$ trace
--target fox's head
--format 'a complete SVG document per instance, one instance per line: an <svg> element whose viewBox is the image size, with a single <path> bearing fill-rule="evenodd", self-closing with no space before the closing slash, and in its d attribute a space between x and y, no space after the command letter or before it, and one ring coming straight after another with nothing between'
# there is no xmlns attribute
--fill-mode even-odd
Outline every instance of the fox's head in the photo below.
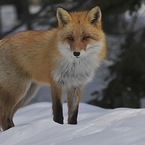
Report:
<svg viewBox="0 0 145 145"><path fill-rule="evenodd" d="M92 55L95 54L99 56L97 57L104 58L106 50L105 41L105 36L102 30L101 25L101 12L99 7L97 6L88 11L80 12L74 12L70 13L68 12L64 9L60 7L57 8L58 30L59 28L58 34L59 40L58 47L62 55L69 57L80 58L85 57L92 54Z"/></svg>

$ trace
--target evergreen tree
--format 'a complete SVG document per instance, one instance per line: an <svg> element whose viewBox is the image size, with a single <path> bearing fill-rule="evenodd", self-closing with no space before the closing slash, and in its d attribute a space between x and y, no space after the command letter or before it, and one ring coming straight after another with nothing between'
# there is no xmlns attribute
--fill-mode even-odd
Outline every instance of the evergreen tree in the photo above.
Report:
<svg viewBox="0 0 145 145"><path fill-rule="evenodd" d="M120 47L121 51L119 56L117 58L113 65L109 67L110 72L109 76L106 77L110 78L108 79L113 78L109 83L107 87L103 91L103 97L101 101L97 98L99 94L96 92L92 93L96 95L96 99L92 101L90 101L91 104L95 104L95 105L107 108L126 107L139 108L140 106L140 99L145 96L145 44L145 40L144 42L145 34L145 28L141 28L137 31L131 28L131 31L127 31L125 35L124 34L125 39L124 43ZM104 5L103 9L105 14L105 17L109 18L110 14L114 14L113 13L117 14L118 19L122 19L123 18L119 17L124 12L128 10L130 11L130 13L136 12L144 1L140 0L129 0L131 1L120 0L118 1L108 0L108 4ZM113 28L110 27L111 30L109 32L114 31L112 31L114 27L119 33L119 29L116 29L118 25L114 26L116 21L112 21L113 27ZM103 1L101 1L102 3L103 6Z"/></svg>

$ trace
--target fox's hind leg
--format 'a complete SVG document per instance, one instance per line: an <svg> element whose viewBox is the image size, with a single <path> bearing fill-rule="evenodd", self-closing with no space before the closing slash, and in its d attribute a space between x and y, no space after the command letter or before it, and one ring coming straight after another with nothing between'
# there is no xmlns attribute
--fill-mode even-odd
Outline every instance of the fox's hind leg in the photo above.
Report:
<svg viewBox="0 0 145 145"><path fill-rule="evenodd" d="M10 109L11 106L8 107L10 108L6 108L7 109L7 112L3 111L2 112L0 116L0 118L1 126L3 130L4 131L12 127L14 127L14 125L13 120L11 114L12 114L11 111L11 107ZM4 109L6 109L4 108L2 108Z"/></svg>
<svg viewBox="0 0 145 145"><path fill-rule="evenodd" d="M0 88L0 123L2 127L2 128L4 131L14 126L13 119L13 111L14 107L20 99L23 94L25 94L26 89L27 85L27 83L23 84L13 85L8 84L6 84L10 86L5 87L1 85Z"/></svg>
<svg viewBox="0 0 145 145"><path fill-rule="evenodd" d="M11 96L9 92L4 89L5 88L0 87L0 123L3 130L5 130L9 129L9 128L14 126L14 124L11 117L11 114L13 107L14 100L12 100L14 99L10 100Z"/></svg>
<svg viewBox="0 0 145 145"><path fill-rule="evenodd" d="M13 112L12 116L14 116L14 115L19 108L23 107L35 96L38 91L40 87L40 85L34 82L32 82L29 88L26 93L22 98L22 99L19 100L19 101L15 106L13 110Z"/></svg>

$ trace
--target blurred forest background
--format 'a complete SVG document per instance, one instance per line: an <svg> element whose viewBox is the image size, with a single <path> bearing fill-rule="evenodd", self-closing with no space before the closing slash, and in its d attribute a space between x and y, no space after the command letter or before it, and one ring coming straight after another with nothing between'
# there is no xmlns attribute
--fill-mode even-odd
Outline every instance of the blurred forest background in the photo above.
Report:
<svg viewBox="0 0 145 145"><path fill-rule="evenodd" d="M103 16L102 21L104 32L113 39L115 40L116 48L114 49L109 49L111 47L110 39L107 38L108 47L108 53L106 59L108 63L107 67L108 71L107 75L103 78L106 84L101 90L97 90L92 93L93 99L88 102L88 103L102 107L107 108L126 107L137 108L141 107L141 101L145 96L145 0L81 0L0 0L0 7L7 4L11 4L15 5L17 16L18 23L11 27L5 29L2 24L1 11L0 14L0 38L4 37L15 32L18 28L25 24L26 29L48 29L52 27L57 27L57 22L55 16L55 12L57 5L61 6L65 8L69 11L88 10L97 5L101 8ZM34 5L39 7L37 10L33 12L29 9Z"/></svg>

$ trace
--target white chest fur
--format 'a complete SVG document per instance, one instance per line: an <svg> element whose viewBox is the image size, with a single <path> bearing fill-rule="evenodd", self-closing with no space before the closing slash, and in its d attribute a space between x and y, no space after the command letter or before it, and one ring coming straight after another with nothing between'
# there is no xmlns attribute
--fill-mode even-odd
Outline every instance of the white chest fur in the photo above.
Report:
<svg viewBox="0 0 145 145"><path fill-rule="evenodd" d="M67 87L77 87L85 85L92 80L93 77L96 69L99 65L99 62L96 57L97 57L95 54L94 56L90 56L82 58L73 58L66 59L68 58L63 58L57 63L59 63L58 66L59 66L53 73L54 80L58 83Z"/></svg>

